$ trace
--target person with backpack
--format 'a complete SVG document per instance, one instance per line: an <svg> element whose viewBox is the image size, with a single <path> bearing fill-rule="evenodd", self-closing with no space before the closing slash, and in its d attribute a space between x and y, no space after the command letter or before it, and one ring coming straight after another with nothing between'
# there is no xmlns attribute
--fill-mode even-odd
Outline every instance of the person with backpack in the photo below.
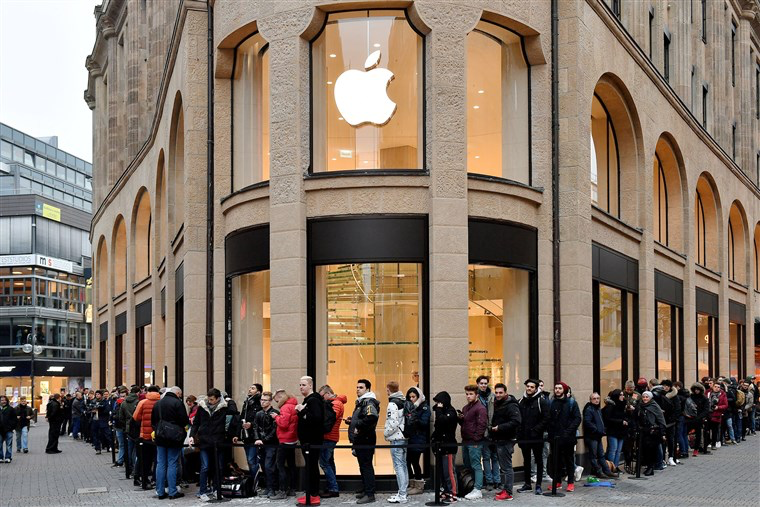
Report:
<svg viewBox="0 0 760 507"><path fill-rule="evenodd" d="M466 500L473 500L482 498L483 478L483 472L481 463L483 443L488 425L488 417L486 409L478 398L478 385L469 385L464 388L467 404L457 413L461 430L463 446L463 463L464 467L472 470L474 478L474 489L465 496Z"/></svg>
<svg viewBox="0 0 760 507"><path fill-rule="evenodd" d="M693 456L697 457L702 446L703 427L704 421L709 414L709 404L707 399L704 394L704 386L700 383L696 382L690 386L690 394L685 403L684 414L688 433L694 432Z"/></svg>
<svg viewBox="0 0 760 507"><path fill-rule="evenodd" d="M309 376L302 376L299 382L299 391L304 398L303 402L295 407L298 417L298 437L302 446L322 446L324 434L325 407L323 398L313 390L313 379ZM312 450L302 447L302 452L306 467L308 485L304 495L297 500L297 504L306 504L306 495L310 495L310 505L320 505L319 488L320 478L318 464L319 453L317 449Z"/></svg>
<svg viewBox="0 0 760 507"><path fill-rule="evenodd" d="M323 397L325 405L325 418L323 430L330 426L329 430L324 433L323 447L320 453L319 464L324 473L326 482L326 490L320 493L320 497L329 498L339 497L339 490L337 480L337 474L334 457L335 447L340 440L340 436L339 432L343 417L345 404L348 401L345 395L336 396L332 388L328 384L319 388L319 394ZM333 418L331 426L329 418Z"/></svg>
<svg viewBox="0 0 760 507"><path fill-rule="evenodd" d="M411 386L406 394L406 399L411 408L405 422L405 434L408 438L407 457L407 465L410 486L407 492L407 496L422 494L426 488L420 460L427 444L431 412L430 408L424 395L417 386Z"/></svg>
<svg viewBox="0 0 760 507"><path fill-rule="evenodd" d="M256 413L261 409L261 394L262 388L261 384L254 383L249 387L246 400L243 402L240 414L240 434L238 437L244 445L244 449L251 479L254 485L256 484L259 471L259 464L258 447L256 446L252 428Z"/></svg>
<svg viewBox="0 0 760 507"><path fill-rule="evenodd" d="M522 422L520 409L517 401L512 395L508 395L506 385L498 382L494 387L494 393L495 397L493 415L489 423L490 436L496 447L501 475L500 480L502 490L495 496L495 500L504 501L512 500L514 477L512 462L512 457L518 433Z"/></svg>
<svg viewBox="0 0 760 507"><path fill-rule="evenodd" d="M159 500L168 498L173 500L184 496L183 492L178 492L177 485L179 466L179 461L186 434L185 428L191 425L182 401L182 391L178 386L174 386L167 390L164 396L154 406L151 415L151 425L155 433L155 441L157 448L156 473L156 493Z"/></svg>
<svg viewBox="0 0 760 507"><path fill-rule="evenodd" d="M431 438L432 446L436 461L436 469L441 471L443 492L440 496L441 501L452 503L457 501L457 478L454 463L457 452L456 432L458 421L458 415L451 403L451 398L448 392L442 391L433 397L434 429Z"/></svg>
<svg viewBox="0 0 760 507"><path fill-rule="evenodd" d="M518 403L521 416L521 426L518 434L519 438L518 443L520 447L526 469L531 463L531 454L537 471L535 485L535 495L542 495L541 483L543 479L544 469L543 451L544 447L543 437L548 424L549 410L549 403L538 387L539 381L535 379L528 379L524 382L525 388L525 393ZM525 483L516 491L523 492L532 491L532 478L530 473L525 473Z"/></svg>
<svg viewBox="0 0 760 507"><path fill-rule="evenodd" d="M266 481L266 488L263 496L270 498L276 495L277 489L277 475L276 456L278 440L277 437L277 426L271 415L278 415L279 411L272 406L273 398L273 393L266 391L261 394L260 400L262 409L255 414L252 429L255 439L254 444L261 449L261 461Z"/></svg>
<svg viewBox="0 0 760 507"><path fill-rule="evenodd" d="M406 503L409 479L406 460L406 439L404 432L406 416L409 412L404 395L399 390L399 385L397 381L389 381L386 386L389 400L386 413L386 419L384 429L384 436L391 446L390 452L398 487L398 492L387 499L389 503Z"/></svg>
<svg viewBox="0 0 760 507"><path fill-rule="evenodd" d="M357 398L353 414L344 421L349 427L349 441L356 446L353 451L358 463L363 485L361 490L357 495L357 504L375 503L375 475L373 463L374 449L373 447L376 443L376 428L379 415L380 404L375 395L371 390L371 382L367 379L358 379L356 387Z"/></svg>
<svg viewBox="0 0 760 507"><path fill-rule="evenodd" d="M548 426L548 436L553 447L552 451L557 453L558 470L552 470L551 475L556 483L557 489L561 488L562 477L567 476L567 492L574 492L575 470L575 456L576 432L582 420L578 405L569 394L570 387L565 383L560 381L554 384L554 395L550 407L550 414Z"/></svg>
<svg viewBox="0 0 760 507"><path fill-rule="evenodd" d="M136 445L139 434L140 425L132 419L138 403L139 386L132 386L129 393L119 407L118 417L124 429L126 444L126 456L125 461L127 469L127 479L134 474L135 476L134 481L137 482L137 478L134 472L137 458L136 451Z"/></svg>

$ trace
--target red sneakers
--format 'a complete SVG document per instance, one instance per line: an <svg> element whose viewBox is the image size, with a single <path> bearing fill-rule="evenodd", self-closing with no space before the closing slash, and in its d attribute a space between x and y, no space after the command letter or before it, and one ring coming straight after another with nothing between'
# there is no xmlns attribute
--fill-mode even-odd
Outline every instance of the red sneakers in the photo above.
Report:
<svg viewBox="0 0 760 507"><path fill-rule="evenodd" d="M310 496L310 504L315 506L319 506L321 502L319 496ZM297 499L297 503L300 505L305 505L306 503L306 498L307 497L303 496Z"/></svg>
<svg viewBox="0 0 760 507"><path fill-rule="evenodd" d="M568 492L573 492L574 490L574 484L568 484L566 490Z"/></svg>
<svg viewBox="0 0 760 507"><path fill-rule="evenodd" d="M496 500L502 501L500 500L505 500L508 495L509 494L505 491L507 490L502 490L502 491L497 494L496 493L495 500Z"/></svg>
<svg viewBox="0 0 760 507"><path fill-rule="evenodd" d="M562 484L563 483L559 482L557 483L556 484L556 490L561 490L562 488Z"/></svg>

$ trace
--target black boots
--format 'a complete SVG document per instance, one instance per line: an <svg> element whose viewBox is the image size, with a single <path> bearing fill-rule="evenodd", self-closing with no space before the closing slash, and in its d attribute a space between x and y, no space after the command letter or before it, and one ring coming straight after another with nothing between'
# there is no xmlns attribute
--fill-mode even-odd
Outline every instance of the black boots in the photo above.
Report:
<svg viewBox="0 0 760 507"><path fill-rule="evenodd" d="M654 471L652 466L648 466L645 471L643 475L646 476L652 476L654 475Z"/></svg>

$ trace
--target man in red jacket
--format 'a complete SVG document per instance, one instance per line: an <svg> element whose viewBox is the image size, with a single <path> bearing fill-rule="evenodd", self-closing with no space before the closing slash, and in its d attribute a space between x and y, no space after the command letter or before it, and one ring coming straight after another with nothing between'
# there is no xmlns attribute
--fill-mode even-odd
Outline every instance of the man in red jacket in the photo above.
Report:
<svg viewBox="0 0 760 507"><path fill-rule="evenodd" d="M324 472L327 485L326 491L321 493L321 497L339 497L339 490L336 475L336 468L334 458L334 450L340 438L339 431L344 412L344 406L347 401L347 397L343 395L336 396L330 385L324 385L319 390L319 394L323 397L325 401L330 403L336 415L336 420L331 431L324 435L323 447L320 454L319 465Z"/></svg>

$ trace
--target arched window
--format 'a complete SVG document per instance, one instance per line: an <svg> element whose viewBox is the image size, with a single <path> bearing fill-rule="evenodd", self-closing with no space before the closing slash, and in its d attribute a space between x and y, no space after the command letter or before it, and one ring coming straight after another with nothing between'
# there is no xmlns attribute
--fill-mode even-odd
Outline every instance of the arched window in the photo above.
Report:
<svg viewBox="0 0 760 507"><path fill-rule="evenodd" d="M680 156L676 155L677 147L669 136L663 134L658 141L653 162L653 225L654 239L661 244L680 251L683 243L682 218L684 204L683 200Z"/></svg>
<svg viewBox="0 0 760 507"><path fill-rule="evenodd" d="M178 233L179 229L184 224L184 184L185 180L184 175L184 119L182 98L179 92L175 99L174 109L172 117L172 127L170 131L169 164L169 174L170 196L171 200L169 206L171 222L173 227L172 236Z"/></svg>
<svg viewBox="0 0 760 507"><path fill-rule="evenodd" d="M611 118L607 108L599 96L595 94L592 100L591 119L591 164L590 171L592 204L615 216L620 217L620 170L617 135Z"/></svg>
<svg viewBox="0 0 760 507"><path fill-rule="evenodd" d="M655 237L657 241L668 246L669 235L668 224L668 193L667 184L664 171L660 158L656 153L655 158L655 175L656 179L654 199L655 199Z"/></svg>
<svg viewBox="0 0 760 507"><path fill-rule="evenodd" d="M105 238L101 236L98 246L96 259L97 263L96 281L97 293L97 302L96 306L100 308L108 303L108 295L109 267L107 247Z"/></svg>
<svg viewBox="0 0 760 507"><path fill-rule="evenodd" d="M760 251L758 251L758 247L760 247L760 223L758 223L755 228L754 239L754 287L756 291L760 291Z"/></svg>
<svg viewBox="0 0 760 507"><path fill-rule="evenodd" d="M467 55L467 172L503 178L527 184L531 183L530 165L529 68L524 57L522 40L520 36L502 27L486 21L480 21L474 30L468 34L466 39Z"/></svg>
<svg viewBox="0 0 760 507"><path fill-rule="evenodd" d="M126 292L127 282L127 239L125 221L120 215L117 219L113 236L113 252L112 256L113 274L113 289L112 296L115 297Z"/></svg>
<svg viewBox="0 0 760 507"><path fill-rule="evenodd" d="M720 221L719 213L720 207L719 198L709 174L705 173L698 179L695 200L695 257L697 264L716 271L720 271L719 258L720 250L722 244L718 235L718 228Z"/></svg>
<svg viewBox="0 0 760 507"><path fill-rule="evenodd" d="M696 235L697 263L704 266L706 265L706 226L704 205L699 190L697 190L696 199Z"/></svg>
<svg viewBox="0 0 760 507"><path fill-rule="evenodd" d="M134 279L139 282L149 276L152 264L151 239L151 234L152 218L150 206L150 199L147 191L143 190L139 196L135 208L133 236L134 246L134 262L135 270Z"/></svg>
<svg viewBox="0 0 760 507"><path fill-rule="evenodd" d="M157 251L157 262L160 263L164 258L166 254L166 247L168 231L167 222L167 196L164 161L164 153L162 149L159 154L159 158L157 170L156 185L156 207L155 211L157 218L157 226L156 237L158 250Z"/></svg>
<svg viewBox="0 0 760 507"><path fill-rule="evenodd" d="M728 269L729 279L742 284L747 283L746 270L745 223L743 213L737 201L732 204L729 215L728 226Z"/></svg>
<svg viewBox="0 0 760 507"><path fill-rule="evenodd" d="M423 105L423 37L412 27L403 10L364 10L328 14L323 30L311 44L312 70L312 144L312 172L322 171L423 169L422 117Z"/></svg>
<svg viewBox="0 0 760 507"><path fill-rule="evenodd" d="M269 101L270 97L269 86L269 58L268 45L259 33L254 33L236 48L232 78L233 142L233 160L232 177L233 191L269 179Z"/></svg>

